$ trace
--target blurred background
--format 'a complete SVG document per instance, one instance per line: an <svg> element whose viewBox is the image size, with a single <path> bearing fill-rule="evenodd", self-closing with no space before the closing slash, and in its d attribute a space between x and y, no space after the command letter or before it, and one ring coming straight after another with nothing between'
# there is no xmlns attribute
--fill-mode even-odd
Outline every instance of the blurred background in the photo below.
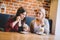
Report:
<svg viewBox="0 0 60 40"><path fill-rule="evenodd" d="M15 15L18 8L22 6L26 11L27 12L27 16L32 16L33 18L34 14L34 10L37 9L41 8L39 7L44 7L46 11L46 16L47 18L52 20L53 21L52 26L52 34L55 34L55 30L56 18L57 8L58 0L0 0L0 13L4 14Z"/></svg>

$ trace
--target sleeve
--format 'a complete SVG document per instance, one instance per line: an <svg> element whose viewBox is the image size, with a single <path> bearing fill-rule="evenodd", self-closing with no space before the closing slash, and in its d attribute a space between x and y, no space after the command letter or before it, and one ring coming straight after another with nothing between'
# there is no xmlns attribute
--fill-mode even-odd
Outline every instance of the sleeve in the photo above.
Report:
<svg viewBox="0 0 60 40"><path fill-rule="evenodd" d="M5 31L11 31L9 30L13 29L12 24L14 21L10 18L5 25ZM17 28L17 23L14 28L17 29L16 26Z"/></svg>
<svg viewBox="0 0 60 40"><path fill-rule="evenodd" d="M12 21L13 23L12 19L9 19L5 25L7 27L12 27Z"/></svg>
<svg viewBox="0 0 60 40"><path fill-rule="evenodd" d="M48 29L50 28L49 25L48 19L45 19L44 23L45 25L44 24L44 29L47 35L48 33L49 35L50 30Z"/></svg>

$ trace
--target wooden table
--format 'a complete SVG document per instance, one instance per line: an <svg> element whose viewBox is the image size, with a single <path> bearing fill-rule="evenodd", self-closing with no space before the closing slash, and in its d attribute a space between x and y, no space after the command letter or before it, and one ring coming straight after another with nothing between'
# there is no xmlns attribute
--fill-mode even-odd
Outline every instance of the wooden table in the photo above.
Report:
<svg viewBox="0 0 60 40"><path fill-rule="evenodd" d="M23 34L15 32L0 32L0 40L53 40L54 39L54 35L48 35L50 36L44 35L39 35L30 33L28 34Z"/></svg>

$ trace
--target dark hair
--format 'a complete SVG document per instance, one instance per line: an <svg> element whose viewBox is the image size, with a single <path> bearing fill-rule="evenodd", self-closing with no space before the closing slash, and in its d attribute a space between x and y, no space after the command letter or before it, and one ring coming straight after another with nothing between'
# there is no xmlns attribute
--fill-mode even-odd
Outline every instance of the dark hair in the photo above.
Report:
<svg viewBox="0 0 60 40"><path fill-rule="evenodd" d="M21 13L22 14L26 11L22 8L24 7L19 7L21 8L18 8L16 15L13 20L15 21L18 15L19 17Z"/></svg>
<svg viewBox="0 0 60 40"><path fill-rule="evenodd" d="M20 16L20 14L22 14L26 11L22 8L24 7L20 7L17 11L16 16Z"/></svg>

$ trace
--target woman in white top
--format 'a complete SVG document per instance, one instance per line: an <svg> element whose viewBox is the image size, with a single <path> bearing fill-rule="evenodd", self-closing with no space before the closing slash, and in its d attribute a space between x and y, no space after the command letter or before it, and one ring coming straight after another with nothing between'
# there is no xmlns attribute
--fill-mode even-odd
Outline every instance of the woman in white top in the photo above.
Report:
<svg viewBox="0 0 60 40"><path fill-rule="evenodd" d="M35 20L32 21L30 25L31 32L33 32L37 34L43 34L44 33L44 29L43 25L44 27L43 16L43 12L41 11L35 10Z"/></svg>
<svg viewBox="0 0 60 40"><path fill-rule="evenodd" d="M35 10L35 20L32 21L30 25L30 30L31 30L31 32L36 33L36 34L44 34L44 32L46 32L46 34L48 34L47 29L49 31L49 26L48 27L49 23L47 24L45 23L44 11L42 11L42 9L39 10ZM45 31L46 30L46 31Z"/></svg>

